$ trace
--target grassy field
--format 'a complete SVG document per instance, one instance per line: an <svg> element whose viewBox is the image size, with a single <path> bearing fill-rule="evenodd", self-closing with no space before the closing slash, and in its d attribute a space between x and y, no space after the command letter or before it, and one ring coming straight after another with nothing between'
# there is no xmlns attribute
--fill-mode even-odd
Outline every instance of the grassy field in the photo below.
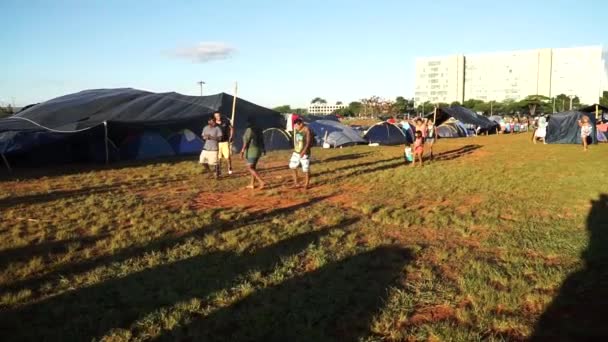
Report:
<svg viewBox="0 0 608 342"><path fill-rule="evenodd" d="M440 140L435 149L440 156L420 169L403 166L402 147L360 147L313 151L313 187L307 191L288 188L287 152L272 153L260 163L270 187L261 191L243 190L248 181L243 173L216 181L207 179L193 159L140 165L121 165L93 170L66 170L63 174L35 177L49 172L41 169L18 180L0 180L0 341L178 340L351 341L521 340L525 339L552 340L607 335L608 279L608 145L594 146L585 154L580 146L531 144L527 135Z"/></svg>

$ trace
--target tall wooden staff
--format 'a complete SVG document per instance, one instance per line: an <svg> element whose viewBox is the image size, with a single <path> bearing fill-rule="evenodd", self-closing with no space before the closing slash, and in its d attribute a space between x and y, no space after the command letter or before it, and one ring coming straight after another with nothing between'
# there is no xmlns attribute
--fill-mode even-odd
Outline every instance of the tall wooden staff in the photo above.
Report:
<svg viewBox="0 0 608 342"><path fill-rule="evenodd" d="M234 128L235 126L235 116L236 104L238 88L238 84L236 81L235 84L233 98L232 110L231 117L231 123Z"/></svg>

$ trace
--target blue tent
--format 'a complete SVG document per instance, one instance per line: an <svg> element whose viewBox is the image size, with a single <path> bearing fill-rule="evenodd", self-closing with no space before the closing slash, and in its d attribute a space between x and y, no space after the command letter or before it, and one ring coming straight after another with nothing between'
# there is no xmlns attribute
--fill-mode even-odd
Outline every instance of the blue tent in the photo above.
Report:
<svg viewBox="0 0 608 342"><path fill-rule="evenodd" d="M134 159L139 160L157 158L161 157L174 156L175 154L174 150L167 140L163 138L160 134L153 132L146 131L141 134L127 137L120 146L120 154L122 159Z"/></svg>
<svg viewBox="0 0 608 342"><path fill-rule="evenodd" d="M188 129L184 129L175 134L171 135L167 140L173 149L176 154L193 154L200 153L204 145L203 140L190 130Z"/></svg>
<svg viewBox="0 0 608 342"><path fill-rule="evenodd" d="M405 144L407 141L406 137L401 128L397 127L396 125L385 122L381 122L374 125L368 129L363 138L367 140L371 143L377 143L381 145L398 145Z"/></svg>
<svg viewBox="0 0 608 342"><path fill-rule="evenodd" d="M290 135L285 130L278 128L270 128L263 131L264 140L264 144L266 151L283 150L293 149L293 144Z"/></svg>
<svg viewBox="0 0 608 342"><path fill-rule="evenodd" d="M578 120L582 119L583 115L589 118L591 126L592 126L591 143L597 143L597 136L596 131L595 116L585 113L577 111L568 111L566 112L552 114L548 122L546 140L547 143L565 144L581 144L582 142L580 132L581 130L578 124Z"/></svg>
<svg viewBox="0 0 608 342"><path fill-rule="evenodd" d="M357 131L350 127L342 124L340 122L327 120L318 120L308 124L310 129L312 129L318 144L327 143L333 147L346 146L360 144L365 144L366 142Z"/></svg>

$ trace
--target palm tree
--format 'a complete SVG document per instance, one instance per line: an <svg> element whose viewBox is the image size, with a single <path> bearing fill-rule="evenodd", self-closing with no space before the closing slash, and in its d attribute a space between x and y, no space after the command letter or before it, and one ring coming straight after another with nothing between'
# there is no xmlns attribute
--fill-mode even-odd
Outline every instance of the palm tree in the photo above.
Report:
<svg viewBox="0 0 608 342"><path fill-rule="evenodd" d="M325 104L328 102L324 99L319 97L315 97L311 102L311 104L319 103L320 104Z"/></svg>

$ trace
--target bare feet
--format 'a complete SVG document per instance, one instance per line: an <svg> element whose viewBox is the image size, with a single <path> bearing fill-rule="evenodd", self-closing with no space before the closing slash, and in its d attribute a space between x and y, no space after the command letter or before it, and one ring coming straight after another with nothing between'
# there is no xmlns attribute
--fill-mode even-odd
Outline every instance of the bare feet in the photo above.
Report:
<svg viewBox="0 0 608 342"><path fill-rule="evenodd" d="M295 189L300 188L301 186L300 184L296 183L294 185L293 183L290 187L290 188Z"/></svg>
<svg viewBox="0 0 608 342"><path fill-rule="evenodd" d="M264 189L264 188L266 184L262 182L262 184L261 182L259 188L260 190Z"/></svg>
<svg viewBox="0 0 608 342"><path fill-rule="evenodd" d="M248 189L254 189L254 185L249 185L244 188Z"/></svg>

